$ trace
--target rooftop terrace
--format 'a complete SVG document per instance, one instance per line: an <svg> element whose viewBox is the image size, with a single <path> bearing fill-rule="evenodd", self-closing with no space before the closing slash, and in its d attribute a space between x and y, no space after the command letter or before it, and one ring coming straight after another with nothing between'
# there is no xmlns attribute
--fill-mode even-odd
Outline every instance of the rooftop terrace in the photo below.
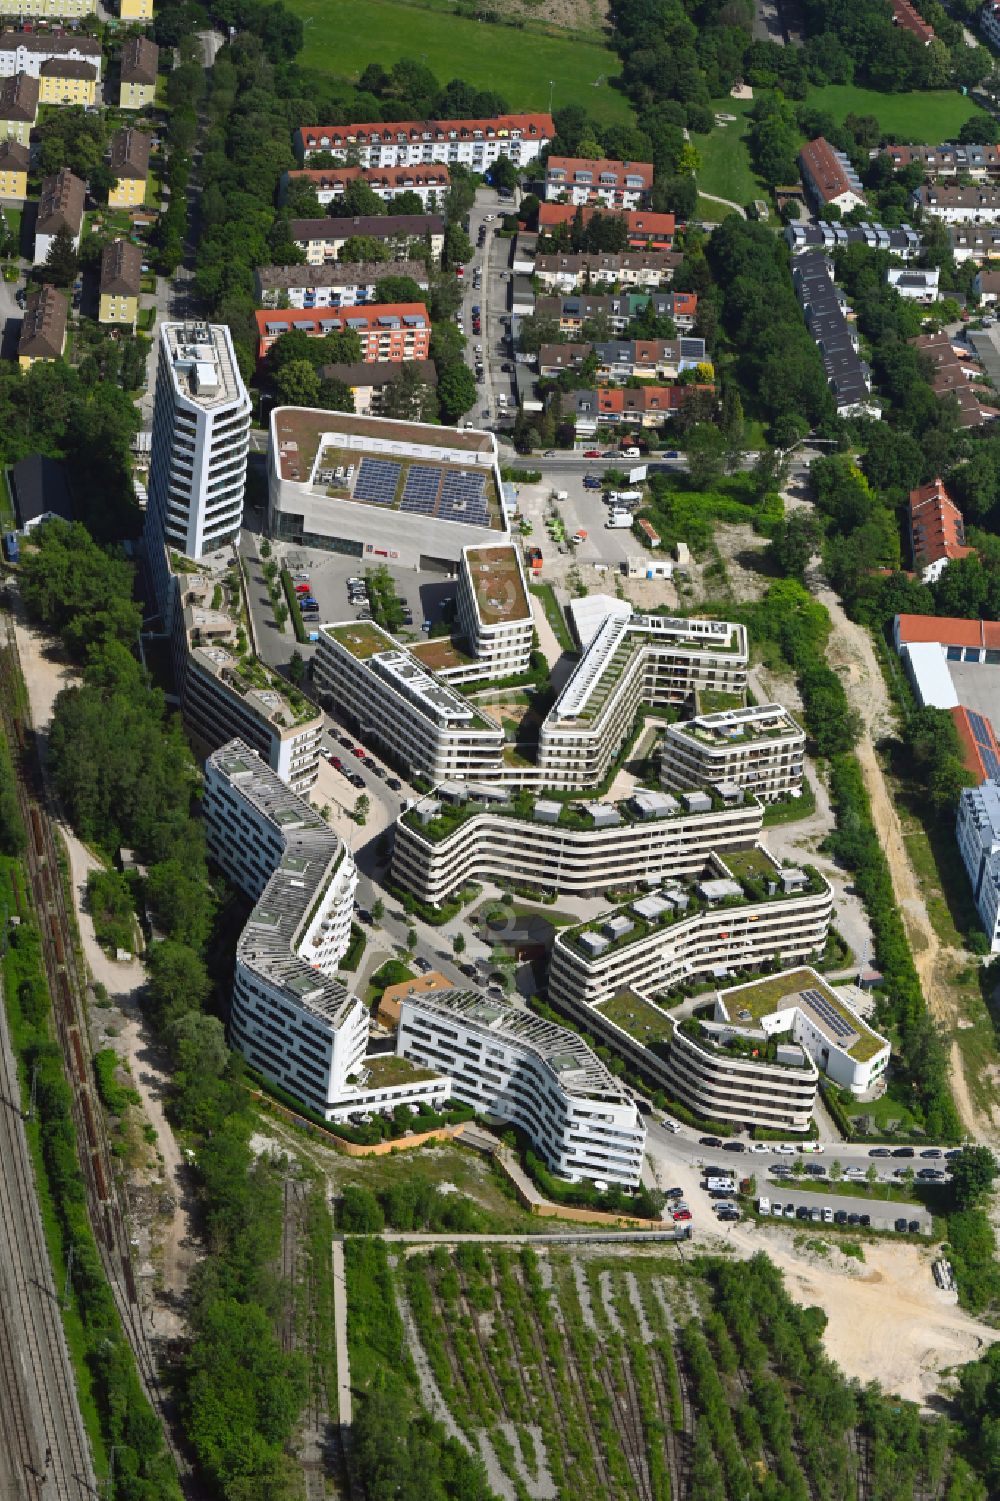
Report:
<svg viewBox="0 0 1000 1501"><path fill-rule="evenodd" d="M672 733L683 735L706 746L741 746L764 740L777 740L803 736L802 730L785 708L777 703L763 706L728 708L712 713L704 712L689 720L674 726Z"/></svg>
<svg viewBox="0 0 1000 1501"><path fill-rule="evenodd" d="M868 1027L861 1019L814 970L804 967L718 993L718 1000L728 1019L735 1026L760 1024L763 1019L787 1007L796 1006L835 1044L859 1062L866 1061L882 1050L886 1041ZM818 1003L812 999L811 993L818 998Z"/></svg>

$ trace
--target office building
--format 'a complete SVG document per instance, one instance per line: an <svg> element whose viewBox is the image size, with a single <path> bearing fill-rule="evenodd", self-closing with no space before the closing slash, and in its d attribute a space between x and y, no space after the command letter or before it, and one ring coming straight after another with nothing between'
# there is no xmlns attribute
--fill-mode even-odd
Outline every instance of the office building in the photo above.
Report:
<svg viewBox="0 0 1000 1501"><path fill-rule="evenodd" d="M723 710L665 726L660 755L661 782L668 788L698 788L709 784L732 783L769 802L799 795L802 785L806 734L782 706L773 704Z"/></svg>
<svg viewBox="0 0 1000 1501"><path fill-rule="evenodd" d="M678 796L652 790L637 790L629 799L565 803L540 796L518 799L502 787L472 785L443 784L397 818L392 856L392 880L425 902L441 904L469 881L487 881L582 897L609 890L656 884L669 877L697 874L713 852L747 848L760 836L764 807L758 799L729 788L725 795L712 788Z"/></svg>
<svg viewBox="0 0 1000 1501"><path fill-rule="evenodd" d="M463 548L507 541L496 438L493 433L295 407L275 407L270 414L269 469L269 529L272 537L340 552L372 564L380 561L455 571Z"/></svg>
<svg viewBox="0 0 1000 1501"><path fill-rule="evenodd" d="M1000 952L1000 779L994 770L993 777L976 788L963 788L960 799L956 827L958 847L970 881L977 912L993 953Z"/></svg>
<svg viewBox="0 0 1000 1501"><path fill-rule="evenodd" d="M825 947L832 913L832 888L814 868L784 868L758 845L753 850L711 855L704 876L673 880L650 894L581 926L559 930L555 937L549 977L550 999L589 1027L593 1010L629 990L653 998L677 985L699 979L718 980L774 963L787 965L810 960Z"/></svg>
<svg viewBox="0 0 1000 1501"><path fill-rule="evenodd" d="M551 114L516 114L480 119L371 122L324 126L303 125L296 131L294 144L299 159L307 162L312 155L325 154L344 161L352 156L362 168L381 168L429 164L433 162L459 163L484 174L498 157L507 156L518 166L534 161L555 135Z"/></svg>
<svg viewBox="0 0 1000 1501"><path fill-rule="evenodd" d="M521 1128L550 1170L569 1181L597 1180L628 1187L639 1185L646 1131L632 1095L599 1060L578 1035L533 1014L468 990L436 990L401 996L397 1048L402 1056L450 1077L453 1097L498 1120Z"/></svg>
<svg viewBox="0 0 1000 1501"><path fill-rule="evenodd" d="M228 327L203 323L165 323L161 325L154 406L146 535L151 566L162 560L164 545L196 561L238 534L242 520L251 413L250 399L240 374ZM157 591L162 611L166 608L167 581L160 572Z"/></svg>

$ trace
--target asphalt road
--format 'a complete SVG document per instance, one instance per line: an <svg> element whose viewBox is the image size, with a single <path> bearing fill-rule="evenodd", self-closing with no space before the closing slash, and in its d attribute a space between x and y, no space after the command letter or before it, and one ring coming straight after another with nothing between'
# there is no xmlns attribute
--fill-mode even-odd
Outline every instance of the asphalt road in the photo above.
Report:
<svg viewBox="0 0 1000 1501"><path fill-rule="evenodd" d="M918 1203L898 1203L870 1197L811 1193L802 1188L789 1189L773 1187L765 1195L772 1207L776 1203L819 1210L830 1209L835 1213L839 1212L867 1214L871 1217L871 1229L893 1230L897 1218L905 1217L907 1222L918 1221L921 1234L930 1234L932 1230L932 1218L926 1207ZM796 1220L796 1224L805 1229L807 1225L825 1229L831 1228L821 1222ZM778 1217L771 1215L775 1223Z"/></svg>

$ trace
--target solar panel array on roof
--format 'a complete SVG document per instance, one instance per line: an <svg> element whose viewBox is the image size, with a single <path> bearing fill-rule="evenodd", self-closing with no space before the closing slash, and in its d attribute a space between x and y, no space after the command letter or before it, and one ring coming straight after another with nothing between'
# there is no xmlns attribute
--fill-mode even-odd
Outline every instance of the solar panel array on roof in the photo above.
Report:
<svg viewBox="0 0 1000 1501"><path fill-rule="evenodd" d="M477 524L487 525L489 519L485 491L485 480L481 474L462 470L449 470L444 473L438 514L443 519L461 520Z"/></svg>
<svg viewBox="0 0 1000 1501"><path fill-rule="evenodd" d="M967 716L977 750L989 779L1000 781L1000 761L993 747L993 739L989 726L983 716L976 712L969 710Z"/></svg>
<svg viewBox="0 0 1000 1501"><path fill-rule="evenodd" d="M855 1036L857 1030L819 990L811 988L801 992L801 996L824 1023L835 1038L842 1039Z"/></svg>
<svg viewBox="0 0 1000 1501"><path fill-rule="evenodd" d="M401 464L394 462L364 458L360 462L359 470L353 493L353 498L380 505L393 505L401 470Z"/></svg>
<svg viewBox="0 0 1000 1501"><path fill-rule="evenodd" d="M400 510L428 515L432 515L436 505L441 482L442 471L439 466L431 466L411 464L404 487Z"/></svg>

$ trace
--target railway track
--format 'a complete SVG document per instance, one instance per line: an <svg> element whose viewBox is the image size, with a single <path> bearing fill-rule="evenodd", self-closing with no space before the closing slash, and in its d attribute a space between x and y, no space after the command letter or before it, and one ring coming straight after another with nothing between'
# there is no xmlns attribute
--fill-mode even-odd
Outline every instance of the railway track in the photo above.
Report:
<svg viewBox="0 0 1000 1501"><path fill-rule="evenodd" d="M4 1013L0 1015L0 1312L0 1383L6 1398L0 1408L0 1425L8 1467L13 1467L18 1487L16 1497L75 1500L96 1495L96 1480L70 1365L52 1273L48 1258L20 1108L20 1086Z"/></svg>
<svg viewBox="0 0 1000 1501"><path fill-rule="evenodd" d="M25 720L16 709L22 698L15 636L9 613L0 615L0 715L13 762L19 803L27 835L25 862L38 924L55 1028L71 1090L73 1116L89 1214L98 1249L126 1338L131 1346L142 1386L161 1423L167 1444L186 1492L193 1496L191 1466L172 1433L171 1413L142 1315L134 1273L126 1197L115 1173L110 1141L102 1109L94 1097L86 1007L86 981L74 944L74 928L66 898L52 823L47 810L41 771L35 752L29 745Z"/></svg>

